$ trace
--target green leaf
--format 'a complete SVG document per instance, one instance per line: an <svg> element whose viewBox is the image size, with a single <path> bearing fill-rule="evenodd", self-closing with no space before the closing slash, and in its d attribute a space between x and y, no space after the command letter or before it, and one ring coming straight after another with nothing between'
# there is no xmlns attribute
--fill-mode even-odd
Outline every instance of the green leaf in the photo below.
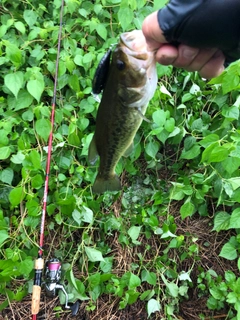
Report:
<svg viewBox="0 0 240 320"><path fill-rule="evenodd" d="M239 86L239 75L235 73L232 73L230 70L224 75L222 85L223 94L225 94L233 90L238 86Z"/></svg>
<svg viewBox="0 0 240 320"><path fill-rule="evenodd" d="M0 179L1 181L10 185L11 185L13 178L14 174L13 170L9 167L10 168L7 168L1 171L0 174Z"/></svg>
<svg viewBox="0 0 240 320"><path fill-rule="evenodd" d="M37 79L29 80L27 83L27 89L30 94L39 102L40 102L41 96L44 90L45 86L43 78L39 78Z"/></svg>
<svg viewBox="0 0 240 320"><path fill-rule="evenodd" d="M41 164L41 159L40 155L36 150L32 150L29 155L31 161L35 169L42 169Z"/></svg>
<svg viewBox="0 0 240 320"><path fill-rule="evenodd" d="M184 148L180 157L180 159L193 159L197 157L200 153L200 146L196 144L192 147L192 148L186 151L185 150Z"/></svg>
<svg viewBox="0 0 240 320"><path fill-rule="evenodd" d="M210 163L213 162L221 162L227 158L229 153L229 151L225 148L219 145L218 142L215 142L210 145L203 151L202 156L202 162Z"/></svg>
<svg viewBox="0 0 240 320"><path fill-rule="evenodd" d="M51 122L47 119L46 119L43 118L36 121L35 126L37 134L41 137L46 141L48 140L51 130Z"/></svg>
<svg viewBox="0 0 240 320"><path fill-rule="evenodd" d="M23 58L22 51L14 44L13 44L6 40L1 41L3 42L3 43L6 47L6 55L9 60L14 64L14 66L18 68L22 64L23 60Z"/></svg>
<svg viewBox="0 0 240 320"><path fill-rule="evenodd" d="M239 272L240 270L240 258L238 258L237 265Z"/></svg>
<svg viewBox="0 0 240 320"><path fill-rule="evenodd" d="M82 207L82 213L81 211L82 216L82 220L87 223L93 223L94 221L93 211L89 208L85 206Z"/></svg>
<svg viewBox="0 0 240 320"><path fill-rule="evenodd" d="M128 230L128 234L133 242L137 240L139 236L141 229L141 227L139 226L133 226Z"/></svg>
<svg viewBox="0 0 240 320"><path fill-rule="evenodd" d="M22 164L23 160L25 159L25 155L20 151L16 154L14 154L10 157L12 158L10 159L12 163L18 164Z"/></svg>
<svg viewBox="0 0 240 320"><path fill-rule="evenodd" d="M145 151L150 157L155 158L155 157L158 152L160 147L159 142L153 139L149 139L151 140L146 144Z"/></svg>
<svg viewBox="0 0 240 320"><path fill-rule="evenodd" d="M181 207L180 210L181 218L183 219L187 217L192 215L194 212L195 207L194 206L191 202L187 201L189 202L185 202Z"/></svg>
<svg viewBox="0 0 240 320"><path fill-rule="evenodd" d="M149 283L150 284L155 286L157 282L157 278L156 273L150 272L147 270L143 270L141 274L141 277L142 281L145 281Z"/></svg>
<svg viewBox="0 0 240 320"><path fill-rule="evenodd" d="M239 108L236 106L228 107L230 106L224 106L222 112L222 113L224 117L229 119L232 120L236 119L237 121L239 118Z"/></svg>
<svg viewBox="0 0 240 320"><path fill-rule="evenodd" d="M229 229L230 228L240 228L240 208L236 208L232 213L230 217Z"/></svg>
<svg viewBox="0 0 240 320"><path fill-rule="evenodd" d="M141 281L139 277L138 276L133 274L133 273L130 274L129 283L129 289L134 289L139 286L141 285Z"/></svg>
<svg viewBox="0 0 240 320"><path fill-rule="evenodd" d="M104 25L100 23L99 25L98 23L96 30L100 37L104 39L105 41L107 37L107 30L105 26L106 25Z"/></svg>
<svg viewBox="0 0 240 320"><path fill-rule="evenodd" d="M217 213L214 219L214 226L213 230L217 231L218 232L222 230L227 230L229 229L229 225L231 216L226 212L225 211L221 211Z"/></svg>
<svg viewBox="0 0 240 320"><path fill-rule="evenodd" d="M38 189L42 187L43 185L43 179L41 175L40 174L36 174L33 178L32 176L31 182L32 188Z"/></svg>
<svg viewBox="0 0 240 320"><path fill-rule="evenodd" d="M220 253L219 256L224 258L228 260L235 260L237 257L238 256L236 248L229 242L227 242L222 248Z"/></svg>
<svg viewBox="0 0 240 320"><path fill-rule="evenodd" d="M101 261L105 261L103 257L101 252L100 251L95 249L95 248L85 246L85 251L87 255L89 260L92 262Z"/></svg>
<svg viewBox="0 0 240 320"><path fill-rule="evenodd" d="M24 10L24 11L23 15L24 19L29 26L31 27L36 23L38 16L38 15L35 11L29 10Z"/></svg>
<svg viewBox="0 0 240 320"><path fill-rule="evenodd" d="M6 159L10 156L11 152L11 148L8 146L3 146L5 147L0 147L0 160Z"/></svg>
<svg viewBox="0 0 240 320"><path fill-rule="evenodd" d="M19 90L22 88L24 81L24 76L23 72L18 71L14 73L8 73L4 78L4 82L6 86L14 95L17 98Z"/></svg>
<svg viewBox="0 0 240 320"><path fill-rule="evenodd" d="M16 111L27 108L32 104L33 98L26 90L20 90L20 91L17 98L13 97L9 97L8 102L9 107L14 110Z"/></svg>
<svg viewBox="0 0 240 320"><path fill-rule="evenodd" d="M166 121L166 115L164 111L160 109L156 111L152 114L152 116L154 123L158 125L158 127L163 127Z"/></svg>
<svg viewBox="0 0 240 320"><path fill-rule="evenodd" d="M187 281L186 280L190 282L192 282L192 281L189 275L189 272L182 271L179 275L179 277L178 275L179 280L183 281Z"/></svg>
<svg viewBox="0 0 240 320"><path fill-rule="evenodd" d="M93 60L95 56L90 52L86 53L83 57L83 61L82 59L83 64L87 64L91 62L93 61L91 60Z"/></svg>
<svg viewBox="0 0 240 320"><path fill-rule="evenodd" d="M206 148L213 143L219 141L220 139L218 135L216 134L210 134L208 135L203 139L200 141L199 140L199 144L205 148Z"/></svg>
<svg viewBox="0 0 240 320"><path fill-rule="evenodd" d="M20 273L26 276L30 274L30 273L33 269L34 267L34 263L32 259L30 258L28 258L24 260L19 263L18 270Z"/></svg>
<svg viewBox="0 0 240 320"><path fill-rule="evenodd" d="M227 179L227 182L230 183L233 189L234 190L238 189L240 186L240 177L235 177Z"/></svg>
<svg viewBox="0 0 240 320"><path fill-rule="evenodd" d="M123 31L127 30L127 29L132 22L134 17L133 11L128 7L120 7L120 9L118 11L118 18L123 30Z"/></svg>
<svg viewBox="0 0 240 320"><path fill-rule="evenodd" d="M148 316L149 318L151 314L157 312L161 310L161 306L159 302L160 301L156 301L158 300L152 298L152 299L149 300L147 304L147 310Z"/></svg>
<svg viewBox="0 0 240 320"><path fill-rule="evenodd" d="M18 21L14 23L15 28L20 32L23 34L27 33L26 32L26 29L24 24L20 21Z"/></svg>
<svg viewBox="0 0 240 320"><path fill-rule="evenodd" d="M5 230L0 230L0 245L7 239L9 238L8 232Z"/></svg>
<svg viewBox="0 0 240 320"><path fill-rule="evenodd" d="M178 297L179 289L177 285L175 283L171 282L167 284L167 287L171 296L175 298Z"/></svg>
<svg viewBox="0 0 240 320"><path fill-rule="evenodd" d="M78 76L75 74L74 74L70 76L69 79L69 85L73 91L77 92L76 93L80 91L80 88Z"/></svg>
<svg viewBox="0 0 240 320"><path fill-rule="evenodd" d="M12 189L9 194L9 198L10 202L12 205L14 207L20 204L22 200L23 200L25 195L24 192L23 187L17 187L13 189Z"/></svg>
<svg viewBox="0 0 240 320"><path fill-rule="evenodd" d="M164 126L167 132L168 131L170 134L174 129L175 125L175 121L174 118L171 118L167 120L166 121L164 125Z"/></svg>

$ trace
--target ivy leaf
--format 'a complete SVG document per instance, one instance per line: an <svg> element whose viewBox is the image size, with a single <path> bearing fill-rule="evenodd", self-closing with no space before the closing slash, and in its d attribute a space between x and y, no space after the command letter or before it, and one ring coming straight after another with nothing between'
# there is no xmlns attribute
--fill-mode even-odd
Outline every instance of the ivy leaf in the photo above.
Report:
<svg viewBox="0 0 240 320"><path fill-rule="evenodd" d="M200 153L200 146L196 144L192 147L192 148L186 151L184 148L180 157L180 159L193 159L197 157Z"/></svg>
<svg viewBox="0 0 240 320"><path fill-rule="evenodd" d="M155 158L156 155L159 150L160 146L158 142L155 140L151 139L146 145L145 151L150 157Z"/></svg>
<svg viewBox="0 0 240 320"><path fill-rule="evenodd" d="M230 221L229 228L240 228L240 208L236 208L235 211L234 209L230 217Z"/></svg>
<svg viewBox="0 0 240 320"><path fill-rule="evenodd" d="M133 242L136 242L137 238L138 238L141 230L141 227L139 226L133 226L128 230L128 234Z"/></svg>
<svg viewBox="0 0 240 320"><path fill-rule="evenodd" d="M24 76L23 72L17 71L18 72L8 74L4 77L4 81L5 85L14 95L17 98L19 90L22 88L24 81Z"/></svg>
<svg viewBox="0 0 240 320"><path fill-rule="evenodd" d="M157 124L158 127L161 127L165 124L166 120L166 115L164 111L160 109L156 111L152 114L152 117L155 124Z"/></svg>
<svg viewBox="0 0 240 320"><path fill-rule="evenodd" d="M47 141L49 137L51 131L52 125L51 127L51 122L47 119L43 119L45 118L37 120L35 126L37 134L43 138L45 142L46 141Z"/></svg>
<svg viewBox="0 0 240 320"><path fill-rule="evenodd" d="M33 98L26 90L20 90L20 91L17 98L13 97L9 97L8 102L8 107L16 111L19 110L21 110L27 108L32 104Z"/></svg>
<svg viewBox="0 0 240 320"><path fill-rule="evenodd" d="M29 80L27 83L27 89L30 94L39 102L40 102L40 99L45 87L43 78L39 78L37 79Z"/></svg>
<svg viewBox="0 0 240 320"><path fill-rule="evenodd" d="M148 316L149 318L151 314L161 310L161 307L159 301L158 301L155 299L150 299L147 304L147 308Z"/></svg>
<svg viewBox="0 0 240 320"><path fill-rule="evenodd" d="M141 281L139 277L138 276L133 274L133 273L130 274L129 283L129 289L135 289L136 287L141 285Z"/></svg>
<svg viewBox="0 0 240 320"><path fill-rule="evenodd" d="M127 30L128 26L130 25L133 20L134 16L133 11L128 7L120 7L119 11L118 12L118 18L123 30L123 31Z"/></svg>
<svg viewBox="0 0 240 320"><path fill-rule="evenodd" d="M14 174L13 170L9 167L10 168L7 168L1 171L3 172L0 172L0 179L1 181L10 185L11 185L13 178Z"/></svg>
<svg viewBox="0 0 240 320"><path fill-rule="evenodd" d="M102 24L98 24L97 28L96 29L96 30L100 37L104 39L105 41L107 37L107 31L106 27Z"/></svg>
<svg viewBox="0 0 240 320"><path fill-rule="evenodd" d="M31 27L36 23L38 16L36 12L32 10L25 10L23 14L23 17L27 24Z"/></svg>
<svg viewBox="0 0 240 320"><path fill-rule="evenodd" d="M24 194L23 187L17 187L13 189L12 189L9 195L9 198L10 202L12 205L14 207L20 204L22 200L23 200L25 195Z"/></svg>
<svg viewBox="0 0 240 320"><path fill-rule="evenodd" d="M210 145L203 151L202 156L202 162L210 163L213 162L221 162L227 158L229 153L229 151L225 148L219 145L218 142L215 142Z"/></svg>
<svg viewBox="0 0 240 320"><path fill-rule="evenodd" d="M157 281L157 277L155 273L151 272L150 272L147 270L143 270L141 274L142 281L145 281L152 285L156 285Z"/></svg>
<svg viewBox="0 0 240 320"><path fill-rule="evenodd" d="M105 261L103 257L101 252L98 250L94 248L88 247L85 246L85 251L87 255L89 260L92 262L101 261Z"/></svg>
<svg viewBox="0 0 240 320"><path fill-rule="evenodd" d="M8 146L2 146L4 147L0 147L0 160L6 159L10 156L11 152L11 148Z"/></svg>
<svg viewBox="0 0 240 320"><path fill-rule="evenodd" d="M221 252L220 252L219 256L224 258L228 260L232 260L236 259L238 255L237 256L237 251L233 244L232 244L229 242L227 242L222 248Z"/></svg>
<svg viewBox="0 0 240 320"><path fill-rule="evenodd" d="M227 230L229 229L229 225L231 216L226 212L224 211L219 211L221 212L217 213L214 219L214 226L213 230L217 231L218 232L222 230Z"/></svg>
<svg viewBox="0 0 240 320"><path fill-rule="evenodd" d="M8 240L9 236L6 230L0 230L0 246L7 238Z"/></svg>
<svg viewBox="0 0 240 320"><path fill-rule="evenodd" d="M22 65L23 59L22 51L14 44L13 44L6 40L3 40L2 42L6 47L6 55L9 60L14 64L14 66L18 68L18 67Z"/></svg>
<svg viewBox="0 0 240 320"><path fill-rule="evenodd" d="M18 21L14 23L15 28L20 32L23 34L27 33L26 32L26 29L24 24L20 21Z"/></svg>
<svg viewBox="0 0 240 320"><path fill-rule="evenodd" d="M194 205L190 202L186 202L181 206L180 211L180 212L182 219L183 219L187 217L192 215L194 212Z"/></svg>
<svg viewBox="0 0 240 320"><path fill-rule="evenodd" d="M75 74L74 74L70 76L69 79L69 85L73 91L77 92L76 93L80 91L80 88L78 76Z"/></svg>

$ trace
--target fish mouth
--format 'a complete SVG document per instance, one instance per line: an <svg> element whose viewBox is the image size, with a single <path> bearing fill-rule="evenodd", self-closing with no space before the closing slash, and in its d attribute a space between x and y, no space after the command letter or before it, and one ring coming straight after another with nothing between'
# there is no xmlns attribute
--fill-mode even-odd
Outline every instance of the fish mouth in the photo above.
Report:
<svg viewBox="0 0 240 320"><path fill-rule="evenodd" d="M122 33L120 36L120 42L119 47L129 58L132 62L136 61L135 62L134 64L140 66L138 67L143 68L146 70L152 65L156 63L155 60L155 56L153 52L148 51L147 47L146 40L141 30L133 30L133 31Z"/></svg>
<svg viewBox="0 0 240 320"><path fill-rule="evenodd" d="M122 33L120 36L120 46L122 49L124 48L125 53L131 56L141 60L145 60L149 59L149 52L147 51L147 47L145 38L141 30L134 30L134 31Z"/></svg>

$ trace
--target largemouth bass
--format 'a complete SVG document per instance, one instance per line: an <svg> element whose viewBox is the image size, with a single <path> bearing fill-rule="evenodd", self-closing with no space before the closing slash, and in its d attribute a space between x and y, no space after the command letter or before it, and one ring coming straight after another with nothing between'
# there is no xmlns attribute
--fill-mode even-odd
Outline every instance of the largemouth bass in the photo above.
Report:
<svg viewBox="0 0 240 320"><path fill-rule="evenodd" d="M122 156L128 156L133 149L133 140L136 133L143 120L149 100L153 97L157 84L156 64L154 54L151 52L147 51L146 42L141 30L135 30L121 34L119 43L113 52L112 58L106 78L101 102L97 113L96 122L96 129L92 140L89 147L88 158L90 163L94 165L99 155L100 159L100 163L97 176L93 186L93 193L102 193L106 191L116 191L121 189L121 184L119 179L115 172L115 167Z"/></svg>

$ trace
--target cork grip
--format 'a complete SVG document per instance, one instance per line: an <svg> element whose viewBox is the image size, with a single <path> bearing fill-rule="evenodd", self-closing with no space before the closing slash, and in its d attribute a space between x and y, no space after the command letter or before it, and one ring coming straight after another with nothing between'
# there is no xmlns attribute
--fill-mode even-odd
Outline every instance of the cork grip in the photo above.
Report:
<svg viewBox="0 0 240 320"><path fill-rule="evenodd" d="M35 315L39 313L40 303L41 287L36 285L33 285L32 298L32 315Z"/></svg>

